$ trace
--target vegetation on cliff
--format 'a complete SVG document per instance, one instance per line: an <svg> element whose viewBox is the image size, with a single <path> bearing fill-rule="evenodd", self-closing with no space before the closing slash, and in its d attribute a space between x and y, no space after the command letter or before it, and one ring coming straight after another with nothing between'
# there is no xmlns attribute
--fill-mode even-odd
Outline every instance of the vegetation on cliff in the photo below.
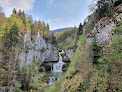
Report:
<svg viewBox="0 0 122 92"><path fill-rule="evenodd" d="M0 89L5 89L6 92L12 91L17 92L27 91L32 90L37 90L44 87L48 81L48 77L44 74L46 73L39 74L39 70L41 63L39 64L35 58L33 58L33 63L29 65L26 65L22 67L20 67L20 62L18 58L18 55L20 51L24 48L24 37L28 30L31 34L31 40L38 33L40 33L47 42L49 40L47 39L51 36L48 23L47 26L43 21L41 24L41 21L35 21L35 24L33 21L32 16L27 15L23 12L25 11L18 10L20 11L18 13L15 8L13 11L13 14L8 18L5 17L4 13L0 13L0 24L1 22L0 29ZM44 50L43 48L43 50L42 53Z"/></svg>
<svg viewBox="0 0 122 92"><path fill-rule="evenodd" d="M120 21L116 23L116 28L114 31L113 29L114 35L110 44L99 44L97 40L96 39L95 34L94 36L92 44L87 44L85 39L87 34L88 33L92 30L99 19L103 18L104 17L113 18L113 21L115 17L111 17L115 14L117 13L121 13L116 10L117 8L117 6L121 4L121 0L98 0L97 4L98 8L95 10L95 14L97 14L98 18L98 20L96 20L94 22L84 22L83 27L86 30L82 30L85 31L78 37L79 36L74 36L74 33L70 33L70 35L67 35L65 39L61 40L61 38L59 41L64 44L64 41L69 37L75 37L71 40L79 39L76 42L76 47L75 53L72 57L72 61L66 73L60 80L56 82L57 83L50 88L51 89L46 90L46 92L110 92L114 91L121 92L122 90L121 84L122 62L121 63L122 59L121 57L122 55L121 49L122 51L122 38L121 34L122 28L121 19ZM61 33L62 37L66 33ZM61 47L61 48L66 49L65 47ZM58 36L59 39L61 36ZM93 21L95 19L94 17Z"/></svg>

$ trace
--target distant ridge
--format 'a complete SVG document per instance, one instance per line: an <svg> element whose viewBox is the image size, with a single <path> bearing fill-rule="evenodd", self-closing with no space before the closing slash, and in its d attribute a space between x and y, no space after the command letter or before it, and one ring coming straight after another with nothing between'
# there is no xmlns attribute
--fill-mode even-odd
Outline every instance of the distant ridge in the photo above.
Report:
<svg viewBox="0 0 122 92"><path fill-rule="evenodd" d="M57 32L62 32L73 28L71 27L65 27L67 28L62 28L54 30L51 30L51 33L55 34Z"/></svg>

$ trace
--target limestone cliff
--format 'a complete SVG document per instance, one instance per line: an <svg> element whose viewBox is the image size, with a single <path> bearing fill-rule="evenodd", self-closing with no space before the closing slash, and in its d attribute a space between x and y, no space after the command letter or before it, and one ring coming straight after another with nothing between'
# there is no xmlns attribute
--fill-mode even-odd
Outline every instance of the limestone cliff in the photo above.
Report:
<svg viewBox="0 0 122 92"><path fill-rule="evenodd" d="M48 42L49 43L46 43L42 36L38 33L36 36L33 36L32 39L29 31L25 34L24 39L24 46L19 53L18 57L20 62L20 66L22 67L22 66L31 64L35 57L36 61L40 62L40 64L44 62L57 61L58 61L59 57L58 50L53 50L53 48L52 44ZM73 54L72 50L67 50L69 51L66 51L67 60L71 60L71 55Z"/></svg>
<svg viewBox="0 0 122 92"><path fill-rule="evenodd" d="M87 36L86 42L89 43L91 43L93 39L94 35L96 38L97 42L99 42L101 44L110 44L112 40L112 36L114 35L114 29L115 29L118 22L122 17L122 13L118 13L120 14L115 14L113 18L110 19L110 18L105 17L103 18L99 21L98 22L93 29L92 31L91 29L91 31Z"/></svg>
<svg viewBox="0 0 122 92"><path fill-rule="evenodd" d="M52 45L50 43L46 43L42 36L38 33L38 35L32 38L35 40L33 42L30 35L30 32L28 31L25 36L24 39L24 48L20 51L22 52L19 52L20 67L21 66L28 65L29 64L33 61L34 57L35 57L37 61L42 63L46 60L45 59L49 57L52 52Z"/></svg>

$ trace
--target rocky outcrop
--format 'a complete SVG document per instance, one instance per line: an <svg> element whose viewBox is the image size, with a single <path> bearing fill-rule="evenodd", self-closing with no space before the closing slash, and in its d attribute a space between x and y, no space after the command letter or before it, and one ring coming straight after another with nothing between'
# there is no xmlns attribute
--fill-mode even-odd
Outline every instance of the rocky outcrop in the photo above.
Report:
<svg viewBox="0 0 122 92"><path fill-rule="evenodd" d="M75 52L71 49L69 49L65 51L66 55L71 62L72 56L74 53Z"/></svg>
<svg viewBox="0 0 122 92"><path fill-rule="evenodd" d="M59 59L59 51L57 50L53 50L52 45L50 43L46 43L42 36L38 33L38 35L37 36L33 36L33 38L31 38L30 33L29 31L28 31L25 36L24 39L24 45L22 49L20 51L18 56L20 63L21 68L22 66L31 64L34 60L40 62L40 64L44 62L49 62L53 61L57 62ZM68 50L64 53L67 54L63 57L63 61L71 61L71 57L73 53L73 50Z"/></svg>
<svg viewBox="0 0 122 92"><path fill-rule="evenodd" d="M59 57L58 50L52 50L49 56L50 57L46 57L45 62L47 62L54 61L54 62L59 60Z"/></svg>
<svg viewBox="0 0 122 92"><path fill-rule="evenodd" d="M19 56L18 57L20 61L20 66L22 66L30 64L32 62L33 62L35 56L35 60L41 63L43 63L44 62L46 58L50 57L50 56L52 52L52 45L50 43L46 43L42 36L38 33L38 35L32 38L36 41L32 41L31 39L30 32L28 31L25 36L24 39L24 48L20 50L22 51L19 52Z"/></svg>
<svg viewBox="0 0 122 92"><path fill-rule="evenodd" d="M63 53L61 54L63 62L67 62L71 61L71 58L74 53L72 49L69 49L67 50Z"/></svg>
<svg viewBox="0 0 122 92"><path fill-rule="evenodd" d="M114 15L115 18L114 19L110 19L106 17L101 19L95 26L91 32L87 35L86 42L91 44L93 40L94 35L95 36L98 43L99 42L101 44L110 44L112 40L112 36L114 35L114 29L116 28L116 24L122 17L122 13Z"/></svg>

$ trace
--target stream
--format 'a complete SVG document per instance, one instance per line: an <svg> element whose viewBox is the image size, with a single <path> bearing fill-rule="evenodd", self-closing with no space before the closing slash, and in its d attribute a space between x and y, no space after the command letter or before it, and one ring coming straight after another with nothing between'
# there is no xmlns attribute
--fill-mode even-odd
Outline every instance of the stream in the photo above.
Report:
<svg viewBox="0 0 122 92"><path fill-rule="evenodd" d="M49 76L50 81L49 79L49 81L48 86L43 89L44 90L52 86L53 84L54 86L55 81L58 80L63 76L65 72L62 71L62 68L65 63L63 62L61 54L65 53L64 52L62 49L62 52L59 52L59 61L57 63L53 63L53 67L50 69L52 70L45 73ZM42 92L43 92L43 91L42 90Z"/></svg>

